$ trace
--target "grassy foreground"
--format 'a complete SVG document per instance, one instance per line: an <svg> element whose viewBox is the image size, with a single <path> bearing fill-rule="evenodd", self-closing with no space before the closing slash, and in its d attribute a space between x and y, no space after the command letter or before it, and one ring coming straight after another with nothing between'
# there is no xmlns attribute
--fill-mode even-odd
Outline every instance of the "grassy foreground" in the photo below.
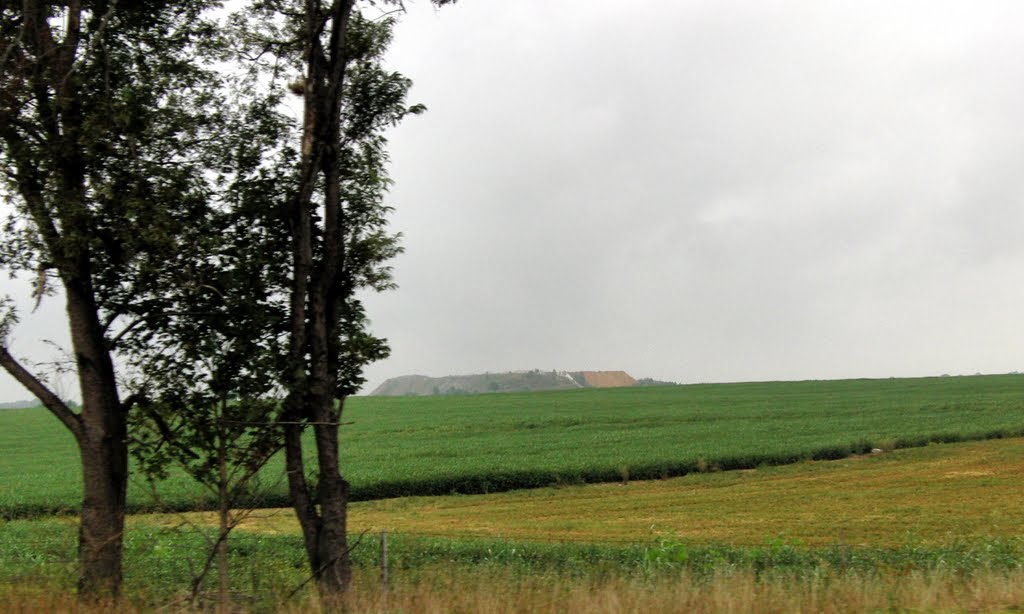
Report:
<svg viewBox="0 0 1024 614"><path fill-rule="evenodd" d="M1024 606L1024 543L1013 540L886 548L833 547L813 549L776 542L752 549L722 545L686 548L677 543L606 546L398 538L391 545L391 584L386 594L379 583L375 548L366 544L356 547L357 581L344 610L355 612L690 612L755 612L1007 611ZM75 578L69 547L74 530L67 522L13 521L10 533L0 543L0 601L5 612L78 611L70 597ZM231 543L232 596L238 612L323 611L308 588L294 592L308 576L300 542L291 536L242 536ZM123 611L195 611L184 600L192 573L202 556L202 539L193 532L136 527L126 549L128 606ZM212 594L198 605L210 609Z"/></svg>
<svg viewBox="0 0 1024 614"><path fill-rule="evenodd" d="M954 441L1024 434L1024 375L939 378L726 384L443 397L353 398L345 417L355 423L343 431L343 460L354 498L363 500L412 495L495 492L553 485L679 476L706 468L737 469L788 463L813 458L839 458L877 446L886 448L922 445L930 441ZM76 452L70 436L44 410L7 410L0 413L0 517L17 518L76 509L80 499L81 480ZM210 506L205 494L180 474L160 486L160 501L153 498L142 483L133 484L129 496L133 509L199 509ZM259 504L268 508L286 504L280 462L274 462L264 473Z"/></svg>
<svg viewBox="0 0 1024 614"><path fill-rule="evenodd" d="M519 612L548 613L581 612L609 614L644 612L745 614L756 611L763 614L893 612L1014 612L1024 608L1024 573L984 573L966 577L958 574L914 572L904 575L867 576L855 573L819 576L761 575L750 573L720 574L709 580L684 576L652 580L616 577L521 577L499 572L445 569L396 582L384 592L371 572L357 573L356 584L342 605L342 611L366 613L510 613ZM91 608L77 605L69 595L32 588L0 587L0 599L9 613L64 612L83 614L130 613L168 610L178 612L211 611L211 606L193 608L171 601L159 607L138 598L115 609L105 604ZM272 603L236 602L232 612L267 611L294 613L337 611L324 608L313 597L306 595L301 599Z"/></svg>
<svg viewBox="0 0 1024 614"><path fill-rule="evenodd" d="M743 612L1012 611L1024 607L1024 498L1018 484L1024 464L1024 439L929 446L831 462L812 462L740 472L702 474L655 482L567 487L497 494L364 502L352 506L353 534L376 527L393 530L389 559L392 583L386 594L378 583L376 534L368 534L353 551L359 581L344 607L352 612L639 612ZM0 603L5 611L79 611L68 596L75 579L74 518L0 521ZM206 547L198 528L209 521L207 513L137 516L131 519L126 540L126 587L131 600L123 611L193 611L181 601ZM231 540L232 591L238 611L324 611L307 588L291 594L309 576L300 539L287 513L260 512L264 516L244 525ZM642 525L654 518L657 532Z"/></svg>

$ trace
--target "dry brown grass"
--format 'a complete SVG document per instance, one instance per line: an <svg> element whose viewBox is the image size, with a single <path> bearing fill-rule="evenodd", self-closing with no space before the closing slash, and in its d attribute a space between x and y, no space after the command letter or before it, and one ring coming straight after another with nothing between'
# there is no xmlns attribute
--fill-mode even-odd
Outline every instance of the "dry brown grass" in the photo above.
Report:
<svg viewBox="0 0 1024 614"><path fill-rule="evenodd" d="M1024 492L1019 485L1024 470L1024 438L929 446L837 461L810 462L748 471L702 473L668 480L539 489L478 496L418 497L356 503L349 509L352 530L381 530L463 537L588 541L649 541L654 533L673 535L692 544L712 542L759 546L768 538L783 535L808 545L898 546L912 539L918 543L945 543L953 539L1018 537L1024 535ZM297 533L299 529L290 510L259 510L240 527L245 530L273 533ZM178 517L140 516L136 521L143 524L177 523ZM199 523L216 523L215 514L192 514Z"/></svg>
<svg viewBox="0 0 1024 614"><path fill-rule="evenodd" d="M36 588L16 587L0 587L0 612L7 614L38 614L43 613L66 614L103 614L110 613L134 614L139 613L139 609L130 604L97 603L90 605L85 605L77 602L73 595L54 591L44 591Z"/></svg>
<svg viewBox="0 0 1024 614"><path fill-rule="evenodd" d="M341 611L367 613L414 613L421 614L464 613L496 614L520 612L545 613L579 612L610 614L641 612L720 613L758 612L767 613L852 613L886 611L944 612L1009 612L1024 609L1024 572L980 574L966 578L949 573L917 572L879 576L825 574L808 578L780 575L759 579L750 572L723 574L702 581L684 576L673 579L648 580L627 578L573 578L562 576L528 575L439 568L418 571L416 577L397 582L385 593L372 573L362 573L345 601ZM0 589L1 611L14 613L59 612L90 614L116 611L108 606L80 607L71 597L26 589ZM329 611L312 598L280 605L265 604L257 609L296 613ZM168 611L166 607L150 606L143 608L128 605L115 610L121 612Z"/></svg>
<svg viewBox="0 0 1024 614"><path fill-rule="evenodd" d="M535 578L520 579L499 575L464 578L445 576L394 588L385 598L379 591L366 589L365 584L349 596L348 607L357 612L409 612L432 613L453 612L494 613L530 612L539 613L582 612L605 614L636 612L735 613L746 612L783 613L811 612L828 613L851 613L881 611L969 612L1000 612L1024 607L1024 574L1001 575L991 574L965 579L946 574L914 574L876 578L853 575L798 579L784 576L759 581L751 572L715 576L709 580L695 580L684 577L653 582L618 578L600 580Z"/></svg>

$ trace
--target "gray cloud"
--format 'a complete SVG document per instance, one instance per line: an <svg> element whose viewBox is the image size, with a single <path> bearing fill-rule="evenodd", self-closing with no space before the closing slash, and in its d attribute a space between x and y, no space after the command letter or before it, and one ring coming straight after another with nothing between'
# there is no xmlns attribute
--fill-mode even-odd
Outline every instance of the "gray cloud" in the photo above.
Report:
<svg viewBox="0 0 1024 614"><path fill-rule="evenodd" d="M616 368L683 381L918 374L1016 369L1022 332L1012 312L1024 296L1006 277L1024 258L1016 238L1024 224L1015 172L1022 141L1013 127L1024 95L1019 53L1022 8L1012 3L964 6L958 3L557 3L465 3L439 13L414 6L397 39L394 64L417 80L416 94L432 111L394 133L396 226L406 232L408 253L396 263L401 291L370 300L378 331L391 337L396 355L370 371L377 379L412 371L430 373L531 367Z"/></svg>
<svg viewBox="0 0 1024 614"><path fill-rule="evenodd" d="M413 98L431 109L392 131L394 228L405 233L406 253L394 261L399 291L366 297L375 331L392 340L393 357L368 369L371 384L405 373L441 374L526 368L625 369L636 375L684 381L846 377L1006 371L1022 369L1024 287L1015 281L1024 265L1024 185L1016 178L1024 153L1019 114L1024 105L1024 5L1017 2L884 2L540 1L466 1L438 11L424 1L410 3L391 53L393 66L415 79Z"/></svg>

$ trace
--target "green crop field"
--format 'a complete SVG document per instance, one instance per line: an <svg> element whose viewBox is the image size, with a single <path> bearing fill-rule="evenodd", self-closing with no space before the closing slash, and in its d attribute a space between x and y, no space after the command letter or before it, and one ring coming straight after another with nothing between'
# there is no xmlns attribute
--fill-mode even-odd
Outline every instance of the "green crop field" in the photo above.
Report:
<svg viewBox="0 0 1024 614"><path fill-rule="evenodd" d="M442 397L356 398L349 400L343 434L344 468L356 499L495 491L557 484L665 477L710 468L743 468L815 458L837 458L872 447L904 447L935 441L951 441L1024 434L1024 375L967 377L725 384ZM45 410L8 410L0 413L0 516L13 517L76 509L80 498L79 466L72 439ZM160 486L162 506L175 509L197 508L208 504L199 488L179 474ZM264 473L262 505L285 504L280 463L272 463ZM160 507L143 483L136 482L129 495L134 510Z"/></svg>

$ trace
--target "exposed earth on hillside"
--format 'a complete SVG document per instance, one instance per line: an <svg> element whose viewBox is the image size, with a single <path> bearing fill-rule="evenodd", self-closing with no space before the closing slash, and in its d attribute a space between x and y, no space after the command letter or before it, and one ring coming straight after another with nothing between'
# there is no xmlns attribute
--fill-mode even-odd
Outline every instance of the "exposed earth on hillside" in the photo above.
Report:
<svg viewBox="0 0 1024 614"><path fill-rule="evenodd" d="M628 374L623 371L584 371L573 375L575 379L582 379L585 386L598 388L636 386L638 382Z"/></svg>

